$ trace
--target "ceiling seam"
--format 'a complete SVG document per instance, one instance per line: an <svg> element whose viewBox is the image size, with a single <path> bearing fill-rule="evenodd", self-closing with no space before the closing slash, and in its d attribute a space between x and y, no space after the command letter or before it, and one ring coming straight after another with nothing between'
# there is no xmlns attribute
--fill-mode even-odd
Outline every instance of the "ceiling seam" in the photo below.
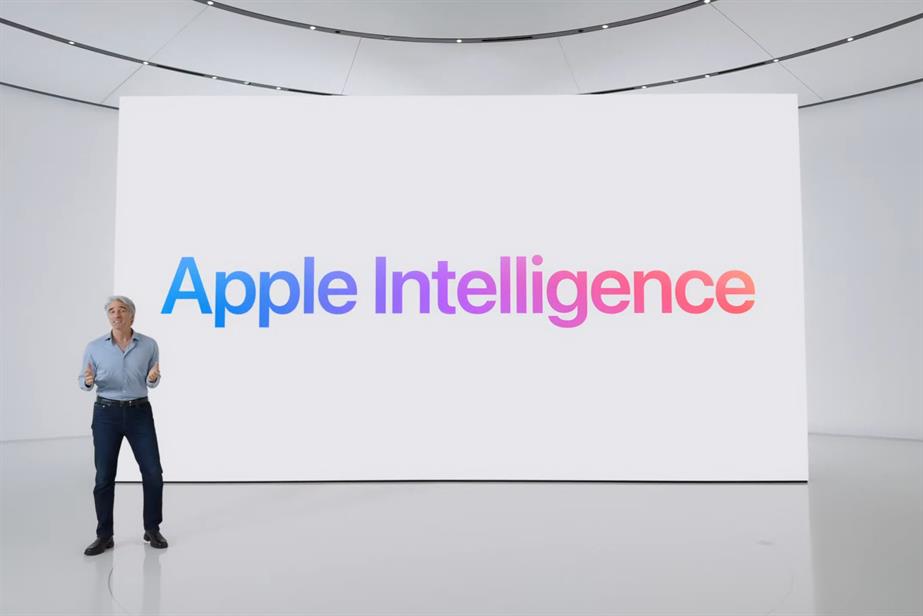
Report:
<svg viewBox="0 0 923 616"><path fill-rule="evenodd" d="M181 27L150 55L145 59L151 62L158 53L159 53L196 20L204 13L207 7L202 7L202 9L196 14L185 24ZM99 102L104 103L143 68L145 64L141 64L133 71L103 98Z"/></svg>
<svg viewBox="0 0 923 616"><path fill-rule="evenodd" d="M573 81L575 85L577 94L581 94L582 90L580 86L575 73L564 48L562 42L560 38L558 38L557 41L563 57L565 63L571 75Z"/></svg>
<svg viewBox="0 0 923 616"><path fill-rule="evenodd" d="M203 8L175 33L147 58L147 60L152 61L165 47L171 43L205 12L207 7L201 7Z"/></svg>
<svg viewBox="0 0 923 616"><path fill-rule="evenodd" d="M342 88L341 86L340 94L343 95L344 94L354 66L356 61L359 50L363 39L360 38L355 48L351 63L348 70Z"/></svg>
<svg viewBox="0 0 923 616"><path fill-rule="evenodd" d="M749 33L716 6L711 4L713 10L717 12L746 36L772 59L776 57ZM805 87L821 101L826 100L810 86L789 69L783 62L777 63L795 79Z"/></svg>
<svg viewBox="0 0 923 616"><path fill-rule="evenodd" d="M138 65L129 75L122 80L112 89L103 96L99 101L100 104L103 104L129 80L139 71L143 68L143 65Z"/></svg>

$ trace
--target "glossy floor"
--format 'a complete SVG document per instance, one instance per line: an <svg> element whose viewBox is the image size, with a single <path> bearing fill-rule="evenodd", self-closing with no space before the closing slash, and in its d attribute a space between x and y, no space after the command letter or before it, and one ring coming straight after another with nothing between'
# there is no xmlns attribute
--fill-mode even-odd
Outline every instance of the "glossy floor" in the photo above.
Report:
<svg viewBox="0 0 923 616"><path fill-rule="evenodd" d="M92 445L88 438L2 443L0 611L4 614L707 614L923 614L923 442L814 435L810 438L812 479L809 484L481 483L167 484L163 532L172 545L166 550L153 550L141 540L141 485L125 484L117 487L115 548L98 557L85 557L81 552L94 536Z"/></svg>

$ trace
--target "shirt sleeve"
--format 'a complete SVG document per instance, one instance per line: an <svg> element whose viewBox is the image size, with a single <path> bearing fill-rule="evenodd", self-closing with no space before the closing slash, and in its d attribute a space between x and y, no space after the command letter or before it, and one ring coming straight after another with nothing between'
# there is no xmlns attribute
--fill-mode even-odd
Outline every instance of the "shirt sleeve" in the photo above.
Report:
<svg viewBox="0 0 923 616"><path fill-rule="evenodd" d="M96 366L93 364L89 345L87 345L83 357L80 370L78 376L78 386L84 391L92 391L96 383L88 387L85 383L85 371L89 363L93 365L95 374Z"/></svg>
<svg viewBox="0 0 923 616"><path fill-rule="evenodd" d="M159 348L157 342L152 340L153 344L153 352L148 365L148 374L152 369L159 361ZM161 377L159 374L155 381L150 381L145 378L145 380L147 387L152 389L157 387L161 381Z"/></svg>

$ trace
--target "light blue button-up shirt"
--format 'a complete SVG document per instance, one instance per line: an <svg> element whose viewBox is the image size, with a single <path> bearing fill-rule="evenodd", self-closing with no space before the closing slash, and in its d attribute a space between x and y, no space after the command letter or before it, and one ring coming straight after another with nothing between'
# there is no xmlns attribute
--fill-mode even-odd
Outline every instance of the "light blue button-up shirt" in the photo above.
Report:
<svg viewBox="0 0 923 616"><path fill-rule="evenodd" d="M92 365L95 376L95 385L98 395L112 400L130 400L147 396L148 388L154 388L160 383L160 377L154 382L147 381L147 376L159 359L159 348L154 339L134 331L130 343L123 353L113 338L111 332L92 341L87 345L78 379L80 388L90 392L94 386L86 387L85 382L85 372L88 365Z"/></svg>

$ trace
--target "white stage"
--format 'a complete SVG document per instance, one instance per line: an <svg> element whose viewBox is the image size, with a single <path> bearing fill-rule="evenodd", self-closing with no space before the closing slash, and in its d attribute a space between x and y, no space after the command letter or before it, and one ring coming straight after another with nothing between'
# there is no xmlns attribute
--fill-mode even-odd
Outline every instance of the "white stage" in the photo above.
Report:
<svg viewBox="0 0 923 616"><path fill-rule="evenodd" d="M167 550L154 550L142 542L140 484L117 486L115 549L88 558L81 552L94 536L92 444L88 438L3 442L2 451L2 586L0 590L1 614L696 614L923 614L923 442L811 435L810 483L612 483L396 482L241 484L168 484L165 488L163 533L171 543Z"/></svg>

